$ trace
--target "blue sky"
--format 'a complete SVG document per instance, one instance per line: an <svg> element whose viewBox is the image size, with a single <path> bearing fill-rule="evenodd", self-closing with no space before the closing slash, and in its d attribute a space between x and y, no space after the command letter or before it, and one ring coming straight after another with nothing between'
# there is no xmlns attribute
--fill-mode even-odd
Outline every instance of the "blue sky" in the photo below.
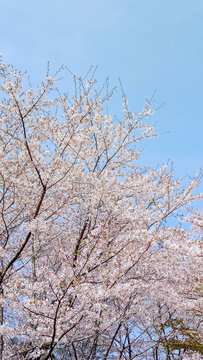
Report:
<svg viewBox="0 0 203 360"><path fill-rule="evenodd" d="M134 111L140 111L145 101L145 97L150 97L156 89L155 106L160 108L152 120L161 136L157 139L143 145L143 163L153 166L172 160L174 164L176 176L181 177L188 175L193 176L203 164L203 105L203 0L197 0L101 0L0 0L1 10L0 33L0 51L3 55L5 61L14 64L17 68L28 71L34 84L38 83L46 73L46 63L49 59L53 71L63 64L67 66L77 75L84 74L92 64L98 66L97 77L101 84L108 75L112 85L118 84L118 76L122 79L124 90L128 94L130 107ZM113 111L118 106L119 99L113 103ZM66 86L67 91L72 84L68 79Z"/></svg>

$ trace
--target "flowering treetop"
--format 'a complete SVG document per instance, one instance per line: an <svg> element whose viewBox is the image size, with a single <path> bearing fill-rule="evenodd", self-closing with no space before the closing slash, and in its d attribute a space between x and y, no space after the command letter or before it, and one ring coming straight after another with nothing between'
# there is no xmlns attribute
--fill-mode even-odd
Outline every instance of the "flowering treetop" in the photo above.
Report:
<svg viewBox="0 0 203 360"><path fill-rule="evenodd" d="M133 113L129 110L125 95L123 99L123 112L120 119L115 121L112 116L104 111L104 102L111 94L102 95L94 90L94 81L85 83L79 78L80 93L71 100L56 93L54 77L48 77L37 89L24 87L23 76L17 71L1 62L0 69L0 209L1 305L3 309L1 319L1 346L2 360L12 356L28 356L30 351L46 359L50 359L60 345L78 343L87 338L95 338L113 328L117 324L124 323L133 318L149 327L157 322L163 306L178 316L188 318L199 310L201 288L199 271L201 243L198 238L202 224L202 216L196 211L187 218L192 224L191 231L186 231L179 221L177 226L168 226L167 219L201 196L192 194L199 182L200 178L195 178L184 188L179 180L174 180L172 171L165 165L155 170L138 167L137 160L140 155L139 144L142 140L156 136L154 129L149 123L149 118L154 112L148 100L140 113Z"/></svg>

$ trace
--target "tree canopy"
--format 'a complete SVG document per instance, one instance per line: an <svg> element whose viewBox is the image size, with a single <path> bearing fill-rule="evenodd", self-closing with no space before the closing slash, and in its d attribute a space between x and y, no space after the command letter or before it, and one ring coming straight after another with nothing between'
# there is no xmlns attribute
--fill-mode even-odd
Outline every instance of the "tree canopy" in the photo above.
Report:
<svg viewBox="0 0 203 360"><path fill-rule="evenodd" d="M103 359L175 359L198 358L202 352L200 337L200 305L202 289L200 274L201 258L201 246L200 235L203 223L202 215L197 211L187 211L187 217L182 216L182 210L201 197L192 193L200 182L200 176L195 177L184 187L181 179L174 179L173 169L166 165L153 169L147 166L139 166L137 160L141 155L139 143L156 135L149 119L155 113L148 99L142 110L136 113L129 110L126 97L123 93L123 112L116 119L105 110L105 102L110 100L112 94L105 88L96 91L94 79L74 78L78 91L73 97L61 95L56 87L54 77L48 76L37 89L30 86L19 71L1 61L0 68L0 248L1 331L0 359L82 359L86 360ZM188 231L183 225L183 219L192 225ZM175 216L177 221L170 221Z"/></svg>

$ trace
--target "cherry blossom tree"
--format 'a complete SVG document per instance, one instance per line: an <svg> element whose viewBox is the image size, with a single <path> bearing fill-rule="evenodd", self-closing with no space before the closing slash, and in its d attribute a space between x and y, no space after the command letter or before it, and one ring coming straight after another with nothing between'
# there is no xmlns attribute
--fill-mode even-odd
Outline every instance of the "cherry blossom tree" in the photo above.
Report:
<svg viewBox="0 0 203 360"><path fill-rule="evenodd" d="M37 89L25 84L22 74L1 61L0 70L0 241L0 290L1 320L0 359L90 359L181 359L191 351L201 353L197 344L195 349L175 346L175 341L188 335L198 344L200 331L200 303L202 287L200 277L201 249L200 233L202 225L202 217L198 212L188 213L186 220L192 224L190 231L184 228L179 211L201 197L192 193L200 181L200 176L193 178L184 188L181 180L174 180L173 171L165 165L154 170L136 165L141 154L139 147L140 142L155 136L154 129L148 121L154 112L148 99L141 112L135 113L129 110L126 98L123 93L123 110L119 118L114 119L105 109L105 101L109 101L112 94L107 91L96 91L94 81L74 77L78 92L70 99L56 89L54 76L47 77Z"/></svg>

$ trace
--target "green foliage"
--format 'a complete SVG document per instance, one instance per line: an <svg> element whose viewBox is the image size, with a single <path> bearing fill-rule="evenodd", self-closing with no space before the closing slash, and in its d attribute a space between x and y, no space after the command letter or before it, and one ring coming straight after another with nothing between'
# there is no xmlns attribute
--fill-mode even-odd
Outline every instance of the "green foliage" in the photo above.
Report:
<svg viewBox="0 0 203 360"><path fill-rule="evenodd" d="M189 340L185 341L171 340L171 341L167 343L167 346L171 351L176 350L182 350L180 349L195 351L193 352L197 352L203 355L203 344L198 343L195 341L191 339L187 339Z"/></svg>
<svg viewBox="0 0 203 360"><path fill-rule="evenodd" d="M166 348L172 350L170 351L179 350L189 350L203 354L203 345L201 342L201 335L197 330L190 326L186 326L183 319L168 319L164 325L165 328L169 328L171 329L169 339L166 340L168 341L163 341L162 345Z"/></svg>

